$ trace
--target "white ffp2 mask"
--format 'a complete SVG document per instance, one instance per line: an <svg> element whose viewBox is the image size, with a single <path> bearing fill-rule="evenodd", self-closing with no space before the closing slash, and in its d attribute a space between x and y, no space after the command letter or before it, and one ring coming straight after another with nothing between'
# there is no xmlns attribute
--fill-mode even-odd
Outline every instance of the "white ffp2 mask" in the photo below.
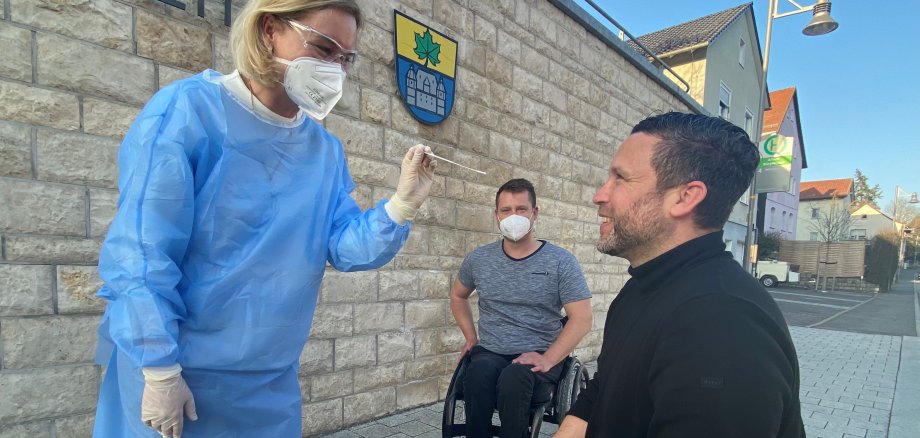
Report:
<svg viewBox="0 0 920 438"><path fill-rule="evenodd" d="M525 236L531 229L531 224L530 219L519 215L510 215L500 221L499 226L502 235L506 238L514 242L516 242Z"/></svg>
<svg viewBox="0 0 920 438"><path fill-rule="evenodd" d="M321 120L327 116L342 96L344 82L346 74L340 64L328 62L317 59L306 57L298 58L290 61L275 56L274 60L287 66L284 76L283 84L289 97L301 110L314 119Z"/></svg>

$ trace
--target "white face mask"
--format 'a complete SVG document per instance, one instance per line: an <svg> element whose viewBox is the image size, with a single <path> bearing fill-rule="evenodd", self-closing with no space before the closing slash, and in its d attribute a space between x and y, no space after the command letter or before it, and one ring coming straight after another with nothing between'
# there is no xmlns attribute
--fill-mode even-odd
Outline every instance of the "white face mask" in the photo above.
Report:
<svg viewBox="0 0 920 438"><path fill-rule="evenodd" d="M525 236L532 228L530 219L519 215L511 215L500 221L499 226L502 235L506 238L514 242L516 242Z"/></svg>
<svg viewBox="0 0 920 438"><path fill-rule="evenodd" d="M344 79L346 75L340 64L328 62L308 57L303 57L290 61L275 57L275 61L287 65L283 84L290 99L308 115L317 120L321 120L325 118L342 96Z"/></svg>

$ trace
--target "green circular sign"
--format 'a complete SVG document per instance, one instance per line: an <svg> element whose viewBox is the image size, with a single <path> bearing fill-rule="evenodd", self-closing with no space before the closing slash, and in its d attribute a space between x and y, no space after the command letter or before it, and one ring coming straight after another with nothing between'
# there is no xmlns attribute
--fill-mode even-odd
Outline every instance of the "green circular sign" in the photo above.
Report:
<svg viewBox="0 0 920 438"><path fill-rule="evenodd" d="M763 148L765 153L768 155L776 155L776 149L779 144L779 135L772 135L765 140Z"/></svg>

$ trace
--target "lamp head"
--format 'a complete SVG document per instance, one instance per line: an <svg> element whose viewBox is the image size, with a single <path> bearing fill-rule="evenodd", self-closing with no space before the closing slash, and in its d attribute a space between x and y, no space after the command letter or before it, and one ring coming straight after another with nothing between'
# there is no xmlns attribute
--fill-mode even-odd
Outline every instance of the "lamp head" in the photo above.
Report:
<svg viewBox="0 0 920 438"><path fill-rule="evenodd" d="M917 192L912 192L911 195L910 200L907 202L910 204L915 204L920 203L920 200L918 200L918 196Z"/></svg>
<svg viewBox="0 0 920 438"><path fill-rule="evenodd" d="M831 6L831 2L827 0L820 0L813 6L813 18L803 30L803 34L810 36L824 35L833 31L838 28L839 24L830 16Z"/></svg>

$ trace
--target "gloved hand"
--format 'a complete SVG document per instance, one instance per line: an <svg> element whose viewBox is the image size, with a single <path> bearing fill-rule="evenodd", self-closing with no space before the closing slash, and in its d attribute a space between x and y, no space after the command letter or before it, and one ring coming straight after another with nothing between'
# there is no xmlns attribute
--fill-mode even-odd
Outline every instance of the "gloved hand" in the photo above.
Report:
<svg viewBox="0 0 920 438"><path fill-rule="evenodd" d="M192 421L197 421L197 415L193 395L181 375L181 368L178 364L172 367L160 368L144 368L145 384L142 398L141 411L141 420L148 426L160 433L163 437L172 438L178 438L182 435L184 421L183 413Z"/></svg>
<svg viewBox="0 0 920 438"><path fill-rule="evenodd" d="M390 198L390 203L401 216L407 220L413 220L419 208L428 196L434 180L434 170L437 163L425 153L431 151L430 147L418 144L408 150L402 162L400 176L395 195Z"/></svg>

